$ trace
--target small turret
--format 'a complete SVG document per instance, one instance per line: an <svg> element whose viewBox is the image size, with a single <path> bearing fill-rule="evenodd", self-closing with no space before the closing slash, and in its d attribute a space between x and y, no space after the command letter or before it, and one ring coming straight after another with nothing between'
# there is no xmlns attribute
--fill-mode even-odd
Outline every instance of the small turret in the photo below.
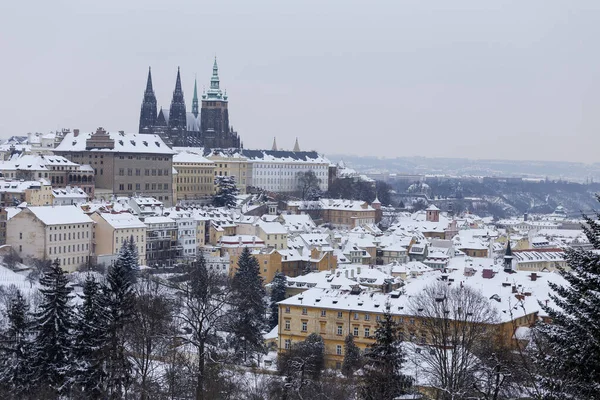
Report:
<svg viewBox="0 0 600 400"><path fill-rule="evenodd" d="M512 250L511 248L510 239L508 239L507 244L507 245L504 257L504 271L509 273L513 272L512 262L513 258Z"/></svg>
<svg viewBox="0 0 600 400"><path fill-rule="evenodd" d="M272 151L276 151L278 150L276 142L276 137L274 137L272 147Z"/></svg>
<svg viewBox="0 0 600 400"><path fill-rule="evenodd" d="M296 136L295 144L293 150L295 152L299 152L301 151L300 148L298 141L298 139Z"/></svg>

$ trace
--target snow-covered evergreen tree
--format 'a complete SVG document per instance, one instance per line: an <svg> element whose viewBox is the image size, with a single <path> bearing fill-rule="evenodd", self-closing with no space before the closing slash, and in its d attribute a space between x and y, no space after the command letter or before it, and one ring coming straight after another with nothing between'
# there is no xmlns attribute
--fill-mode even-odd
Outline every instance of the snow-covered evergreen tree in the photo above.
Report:
<svg viewBox="0 0 600 400"><path fill-rule="evenodd" d="M357 346L354 341L354 337L351 333L345 338L344 353L344 358L342 366L342 373L347 377L351 377L356 370L360 368L361 358L360 350Z"/></svg>
<svg viewBox="0 0 600 400"><path fill-rule="evenodd" d="M285 299L287 284L287 277L282 273L278 271L275 275L271 283L270 308L270 312L269 325L271 329L275 327L278 323L279 317L279 307L277 303Z"/></svg>
<svg viewBox="0 0 600 400"><path fill-rule="evenodd" d="M83 287L82 303L77 309L74 333L73 352L75 369L73 379L74 389L94 398L100 398L103 393L103 384L105 377L103 366L103 351L106 345L106 326L101 301L101 286L90 273L86 278Z"/></svg>
<svg viewBox="0 0 600 400"><path fill-rule="evenodd" d="M244 248L238 262L238 268L232 280L232 322L233 344L245 362L251 355L264 351L263 331L266 327L266 312L265 299L266 293L263 284L263 279L260 275L260 267L257 258L252 256L248 248Z"/></svg>
<svg viewBox="0 0 600 400"><path fill-rule="evenodd" d="M131 268L127 261L128 254L121 254L116 262L109 270L100 298L101 309L103 313L102 318L106 326L106 343L102 352L105 368L106 377L105 384L103 389L109 398L123 398L127 389L131 383L131 363L126 355L125 340L125 333L127 325L131 320L135 300L131 277Z"/></svg>
<svg viewBox="0 0 600 400"><path fill-rule="evenodd" d="M570 285L566 286L549 284L554 293L550 295L556 306L549 306L541 302L542 309L547 313L553 322L539 325L538 330L549 346L549 350L540 355L540 361L550 375L544 382L550 391L561 393L565 398L590 399L597 399L600 392L600 255L600 224L596 219L586 216L583 228L589 241L593 246L593 251L569 249L566 251L565 258L570 269L560 268L560 273Z"/></svg>
<svg viewBox="0 0 600 400"><path fill-rule="evenodd" d="M132 235L129 239L124 242L119 252L119 260L121 263L123 268L128 271L129 278L132 284L133 284L137 281L137 277L139 273L139 257L136 243Z"/></svg>
<svg viewBox="0 0 600 400"><path fill-rule="evenodd" d="M215 184L217 187L217 193L213 197L213 205L216 207L233 207L236 203L236 197L239 193L239 190L236 185L235 178L231 176L217 176L215 179Z"/></svg>
<svg viewBox="0 0 600 400"><path fill-rule="evenodd" d="M58 395L66 390L64 386L71 373L72 348L72 340L73 310L70 304L72 290L68 284L68 280L57 260L48 267L44 272L40 281L42 300L34 319L34 327L36 334L33 346L32 364L34 368L33 383L49 395Z"/></svg>
<svg viewBox="0 0 600 400"><path fill-rule="evenodd" d="M401 341L398 336L398 325L393 318L386 305L386 310L375 331L375 342L369 347L365 353L365 360L363 382L360 392L362 398L366 400L391 400L404 393L411 386L411 379L401 373L401 368L404 361L404 355L401 345Z"/></svg>
<svg viewBox="0 0 600 400"><path fill-rule="evenodd" d="M31 317L29 314L29 304L18 289L10 301L6 314L8 324L6 330L2 333L0 349L0 383L1 393L8 394L18 397L27 391L29 387L29 379L31 375L31 364L32 359L31 355L32 345Z"/></svg>

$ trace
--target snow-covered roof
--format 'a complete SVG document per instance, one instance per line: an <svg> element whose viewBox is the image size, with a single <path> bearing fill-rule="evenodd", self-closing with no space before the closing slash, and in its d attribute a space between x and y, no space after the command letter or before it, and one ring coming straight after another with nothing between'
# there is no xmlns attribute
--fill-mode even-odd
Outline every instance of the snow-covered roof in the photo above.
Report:
<svg viewBox="0 0 600 400"><path fill-rule="evenodd" d="M72 131L65 135L61 143L55 149L56 152L80 152L85 151L119 153L117 152L151 154L157 154L170 155L175 153L167 146L159 135L151 134L128 133L114 132L106 132L114 143L114 148L100 147L102 148L86 148L86 142L94 135L90 132L84 133L79 133L77 137Z"/></svg>
<svg viewBox="0 0 600 400"><path fill-rule="evenodd" d="M145 228L146 226L141 220L132 214L128 213L100 213L100 216L110 225L115 229L124 229L141 228Z"/></svg>
<svg viewBox="0 0 600 400"><path fill-rule="evenodd" d="M64 206L31 206L26 208L31 212L41 221L46 225L62 225L69 224L90 223L94 221L87 215L83 211L79 206L71 205Z"/></svg>
<svg viewBox="0 0 600 400"><path fill-rule="evenodd" d="M200 163L205 164L214 164L214 161L208 159L199 154L193 152L187 151L177 152L173 157L173 164L198 164Z"/></svg>

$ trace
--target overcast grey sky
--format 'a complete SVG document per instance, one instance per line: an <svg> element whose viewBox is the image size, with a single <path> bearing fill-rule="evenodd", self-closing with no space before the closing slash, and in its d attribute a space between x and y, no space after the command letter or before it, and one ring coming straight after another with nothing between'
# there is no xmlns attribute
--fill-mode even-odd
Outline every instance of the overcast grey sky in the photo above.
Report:
<svg viewBox="0 0 600 400"><path fill-rule="evenodd" d="M270 1L256 0L220 1L148 0L54 1L2 1L0 5L0 137L25 134L29 131L45 132L65 127L92 130L101 125L110 130L136 131L148 66L152 66L155 93L160 105L168 109L178 65L181 69L186 101L190 109L194 77L197 73L199 89L208 84L214 55L218 57L221 81L230 98L230 119L248 148L270 148L274 135L280 147L291 148L297 135L303 149L362 155L564 160L596 162L600 139L600 1L484 1L480 0L406 1Z"/></svg>

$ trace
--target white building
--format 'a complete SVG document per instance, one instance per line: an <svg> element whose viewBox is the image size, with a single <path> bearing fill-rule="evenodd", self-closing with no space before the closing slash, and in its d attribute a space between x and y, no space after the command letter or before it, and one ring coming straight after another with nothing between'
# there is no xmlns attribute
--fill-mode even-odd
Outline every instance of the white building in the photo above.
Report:
<svg viewBox="0 0 600 400"><path fill-rule="evenodd" d="M299 183L298 179L299 173L314 172L319 181L319 187L321 191L328 191L328 176L330 161L316 152L284 151L248 150L244 149L242 153L248 160L251 172L251 181L249 185L275 192L293 192L298 190Z"/></svg>
<svg viewBox="0 0 600 400"><path fill-rule="evenodd" d="M43 206L39 207L27 207L7 221L7 242L24 258L29 257L44 260L59 260L62 268L70 272L75 271L78 267L88 264L93 253L93 237L94 221L77 206L62 206L58 207Z"/></svg>
<svg viewBox="0 0 600 400"><path fill-rule="evenodd" d="M88 199L88 195L82 188L68 186L64 188L57 188L52 190L53 202L54 206L71 205L79 205L85 203Z"/></svg>

